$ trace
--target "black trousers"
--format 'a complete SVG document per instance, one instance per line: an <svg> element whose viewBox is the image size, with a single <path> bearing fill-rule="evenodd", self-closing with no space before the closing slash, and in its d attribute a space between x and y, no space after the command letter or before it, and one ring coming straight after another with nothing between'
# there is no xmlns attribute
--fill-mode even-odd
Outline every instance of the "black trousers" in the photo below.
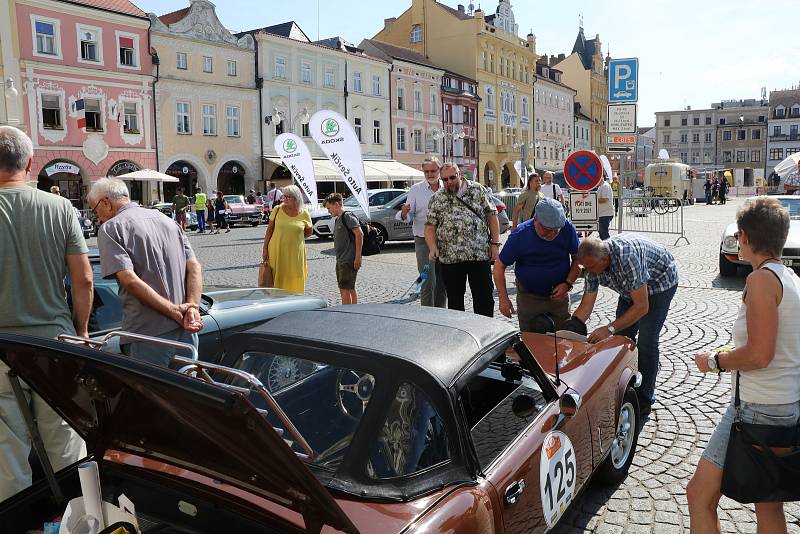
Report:
<svg viewBox="0 0 800 534"><path fill-rule="evenodd" d="M469 261L450 264L441 264L442 276L446 290L448 307L450 309L464 311L464 304L467 280L468 280L473 299L473 313L493 318L494 304L493 294L494 290L491 273L491 266L489 261Z"/></svg>

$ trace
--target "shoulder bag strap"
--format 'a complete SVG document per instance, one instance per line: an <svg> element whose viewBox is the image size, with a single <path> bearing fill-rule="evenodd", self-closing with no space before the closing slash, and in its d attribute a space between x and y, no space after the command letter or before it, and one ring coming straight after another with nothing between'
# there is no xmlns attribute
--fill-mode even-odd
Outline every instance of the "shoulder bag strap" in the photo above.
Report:
<svg viewBox="0 0 800 534"><path fill-rule="evenodd" d="M478 211L471 206L465 201L460 197L457 195L455 195L455 198L465 206L474 214L481 220L483 220L483 218Z"/></svg>

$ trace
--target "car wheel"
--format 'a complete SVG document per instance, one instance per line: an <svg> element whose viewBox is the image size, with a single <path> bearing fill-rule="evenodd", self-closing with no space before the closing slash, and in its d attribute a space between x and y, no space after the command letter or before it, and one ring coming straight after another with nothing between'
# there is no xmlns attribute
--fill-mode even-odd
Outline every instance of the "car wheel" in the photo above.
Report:
<svg viewBox="0 0 800 534"><path fill-rule="evenodd" d="M721 252L719 255L719 273L721 277L731 277L736 276L737 272L737 264L728 260Z"/></svg>
<svg viewBox="0 0 800 534"><path fill-rule="evenodd" d="M639 434L639 427L638 423L639 413L638 401L635 391L629 387L626 391L619 412L616 432L607 457L598 470L597 476L601 483L609 485L618 484L626 477L634 456Z"/></svg>
<svg viewBox="0 0 800 534"><path fill-rule="evenodd" d="M252 222L250 223L252 227L254 227L258 226L259 223L257 222Z"/></svg>
<svg viewBox="0 0 800 534"><path fill-rule="evenodd" d="M388 240L388 234L385 228L378 224L373 224L377 234L377 240L381 248Z"/></svg>

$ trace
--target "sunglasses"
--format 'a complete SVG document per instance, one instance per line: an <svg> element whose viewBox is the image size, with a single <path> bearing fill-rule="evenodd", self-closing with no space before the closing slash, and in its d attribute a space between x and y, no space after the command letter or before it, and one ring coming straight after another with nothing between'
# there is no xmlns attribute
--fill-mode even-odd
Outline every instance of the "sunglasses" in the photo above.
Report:
<svg viewBox="0 0 800 534"><path fill-rule="evenodd" d="M461 177L458 175L453 175L455 176L443 177L442 178L443 180L448 181L454 181L459 179Z"/></svg>

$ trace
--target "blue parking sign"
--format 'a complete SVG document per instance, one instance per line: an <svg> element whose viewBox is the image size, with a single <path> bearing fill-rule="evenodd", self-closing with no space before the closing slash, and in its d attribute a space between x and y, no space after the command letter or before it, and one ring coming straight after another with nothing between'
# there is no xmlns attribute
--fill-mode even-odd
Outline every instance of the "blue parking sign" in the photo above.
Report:
<svg viewBox="0 0 800 534"><path fill-rule="evenodd" d="M634 102L638 102L638 58L628 58L626 59L612 59L609 64L609 85L608 102L613 103Z"/></svg>

